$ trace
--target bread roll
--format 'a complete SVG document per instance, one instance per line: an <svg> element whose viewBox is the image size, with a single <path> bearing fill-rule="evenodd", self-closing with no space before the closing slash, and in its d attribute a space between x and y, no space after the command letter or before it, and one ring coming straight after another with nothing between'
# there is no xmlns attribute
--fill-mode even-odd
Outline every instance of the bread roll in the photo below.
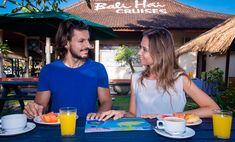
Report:
<svg viewBox="0 0 235 142"><path fill-rule="evenodd" d="M200 117L199 119L199 116L193 113L191 114L185 114L185 119L187 123L193 123L199 121Z"/></svg>

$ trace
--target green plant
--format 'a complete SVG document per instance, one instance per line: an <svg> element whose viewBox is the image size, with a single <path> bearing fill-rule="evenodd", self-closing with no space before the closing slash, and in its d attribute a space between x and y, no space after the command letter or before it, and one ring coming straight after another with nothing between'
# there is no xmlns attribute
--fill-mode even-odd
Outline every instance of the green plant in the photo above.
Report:
<svg viewBox="0 0 235 142"><path fill-rule="evenodd" d="M207 72L202 72L201 75L201 79L205 80L206 81L205 84L208 90L210 90L210 93L213 93L209 95L217 95L218 91L221 91L226 89L226 87L225 83L223 79L224 71L222 69L218 68L213 68L215 69L212 69Z"/></svg>
<svg viewBox="0 0 235 142"><path fill-rule="evenodd" d="M234 114L235 112L235 88L233 87L228 87L228 88L221 93L221 94L216 96L217 102L220 105L221 109L231 110Z"/></svg>
<svg viewBox="0 0 235 142"><path fill-rule="evenodd" d="M117 49L117 53L115 57L115 60L119 62L124 62L124 63L129 65L132 72L133 74L135 71L133 65L133 60L135 60L137 53L138 52L136 48L128 47L124 45L123 45Z"/></svg>
<svg viewBox="0 0 235 142"><path fill-rule="evenodd" d="M201 78L202 80L206 80L206 72L201 72Z"/></svg>
<svg viewBox="0 0 235 142"><path fill-rule="evenodd" d="M10 49L8 45L1 42L0 43L0 53L4 56L5 56L10 53Z"/></svg>
<svg viewBox="0 0 235 142"><path fill-rule="evenodd" d="M223 81L223 77L224 71L222 69L218 68L214 68L214 69L208 71L206 75L207 75L207 81L210 82L222 82Z"/></svg>
<svg viewBox="0 0 235 142"><path fill-rule="evenodd" d="M208 91L207 93L211 95L211 96L222 109L230 110L234 112L235 112L235 88L229 87L227 87L223 79L224 71L219 68L215 68L211 70L210 70L207 72L202 72L201 75L201 79L206 80L205 84L206 88Z"/></svg>

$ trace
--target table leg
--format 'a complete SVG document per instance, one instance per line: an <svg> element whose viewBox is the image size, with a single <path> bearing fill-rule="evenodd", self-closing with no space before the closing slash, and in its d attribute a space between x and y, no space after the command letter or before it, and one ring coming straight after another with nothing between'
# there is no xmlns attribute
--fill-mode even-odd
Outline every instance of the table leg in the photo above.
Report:
<svg viewBox="0 0 235 142"><path fill-rule="evenodd" d="M23 95L23 94L20 89L19 86L14 86L17 88L14 88L15 92L17 97L21 98ZM20 103L21 110L24 110L24 105L25 107L24 102L22 99L18 99L19 105Z"/></svg>
<svg viewBox="0 0 235 142"><path fill-rule="evenodd" d="M0 112L1 114L4 107L5 101L6 100L0 100Z"/></svg>
<svg viewBox="0 0 235 142"><path fill-rule="evenodd" d="M4 97L8 97L7 96L10 91L10 90L9 86L5 85L7 86L3 85L3 90L2 95L3 99ZM4 107L4 103L5 105L6 100L2 99L4 100L0 100L0 112L1 114Z"/></svg>

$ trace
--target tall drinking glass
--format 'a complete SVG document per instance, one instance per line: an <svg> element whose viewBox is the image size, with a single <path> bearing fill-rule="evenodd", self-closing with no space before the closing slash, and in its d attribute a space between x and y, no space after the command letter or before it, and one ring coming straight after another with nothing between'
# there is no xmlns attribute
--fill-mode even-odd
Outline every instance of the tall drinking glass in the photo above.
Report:
<svg viewBox="0 0 235 142"><path fill-rule="evenodd" d="M214 110L214 113L212 117L213 121L213 132L215 137L224 139L228 139L230 138L232 122L232 113L231 111L223 110Z"/></svg>
<svg viewBox="0 0 235 142"><path fill-rule="evenodd" d="M188 75L190 79L191 78L192 80L193 76L193 71L189 71Z"/></svg>
<svg viewBox="0 0 235 142"><path fill-rule="evenodd" d="M60 113L59 117L60 115L60 119L61 135L64 136L73 136L75 134L76 128L76 123L77 109L74 107L64 107L59 109Z"/></svg>

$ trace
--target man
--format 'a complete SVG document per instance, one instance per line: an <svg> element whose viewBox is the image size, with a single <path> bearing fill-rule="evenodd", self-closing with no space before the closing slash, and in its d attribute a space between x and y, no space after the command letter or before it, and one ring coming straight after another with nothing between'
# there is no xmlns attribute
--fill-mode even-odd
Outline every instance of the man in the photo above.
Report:
<svg viewBox="0 0 235 142"><path fill-rule="evenodd" d="M106 111L111 109L112 102L111 100L107 73L103 65L92 60L88 58L88 52L91 47L89 41L89 37L90 39L88 28L83 22L71 19L65 21L61 23L58 29L56 36L56 43L59 53L61 60L57 60L52 63L45 66L42 69L39 76L38 91L34 101L29 103L25 107L24 112L30 120L36 116L40 115L47 110L50 99L51 99L51 110L55 112L59 112L59 107L77 107L79 117L84 117L88 114L87 118L98 118L100 112ZM98 99L100 104L99 107L98 114L96 109L97 99Z"/></svg>

